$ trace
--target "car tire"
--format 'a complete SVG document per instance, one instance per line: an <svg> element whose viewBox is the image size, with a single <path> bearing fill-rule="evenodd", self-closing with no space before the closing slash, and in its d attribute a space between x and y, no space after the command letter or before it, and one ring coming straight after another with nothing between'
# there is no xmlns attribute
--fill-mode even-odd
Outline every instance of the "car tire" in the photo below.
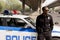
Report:
<svg viewBox="0 0 60 40"><path fill-rule="evenodd" d="M52 38L52 40L60 40L60 38Z"/></svg>

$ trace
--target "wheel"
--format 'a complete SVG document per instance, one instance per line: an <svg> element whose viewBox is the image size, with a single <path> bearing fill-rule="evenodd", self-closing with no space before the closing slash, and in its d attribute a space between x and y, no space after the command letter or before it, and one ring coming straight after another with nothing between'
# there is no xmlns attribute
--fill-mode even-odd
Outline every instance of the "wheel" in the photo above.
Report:
<svg viewBox="0 0 60 40"><path fill-rule="evenodd" d="M52 38L52 40L60 40L60 38Z"/></svg>

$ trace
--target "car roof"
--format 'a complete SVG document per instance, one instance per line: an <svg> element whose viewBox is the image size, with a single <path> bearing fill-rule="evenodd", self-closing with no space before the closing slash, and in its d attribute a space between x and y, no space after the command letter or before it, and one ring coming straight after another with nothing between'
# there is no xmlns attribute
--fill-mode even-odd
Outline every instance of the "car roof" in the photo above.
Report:
<svg viewBox="0 0 60 40"><path fill-rule="evenodd" d="M4 15L0 14L0 18L26 18L30 16L22 15Z"/></svg>

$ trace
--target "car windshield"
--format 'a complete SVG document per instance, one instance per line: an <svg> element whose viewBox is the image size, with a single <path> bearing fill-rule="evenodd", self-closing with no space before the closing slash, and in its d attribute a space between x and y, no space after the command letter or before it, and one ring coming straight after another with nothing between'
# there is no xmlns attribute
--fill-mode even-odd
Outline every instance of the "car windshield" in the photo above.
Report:
<svg viewBox="0 0 60 40"><path fill-rule="evenodd" d="M26 20L34 26L35 26L34 20L31 18L29 17L24 19Z"/></svg>

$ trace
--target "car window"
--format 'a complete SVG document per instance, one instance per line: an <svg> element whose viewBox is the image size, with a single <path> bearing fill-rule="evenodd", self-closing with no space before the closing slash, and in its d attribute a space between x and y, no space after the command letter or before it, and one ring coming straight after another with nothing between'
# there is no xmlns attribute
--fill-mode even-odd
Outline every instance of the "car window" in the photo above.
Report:
<svg viewBox="0 0 60 40"><path fill-rule="evenodd" d="M21 19L15 19L17 27L21 26L22 27L26 27L24 26L28 24L23 20Z"/></svg>
<svg viewBox="0 0 60 40"><path fill-rule="evenodd" d="M5 26L16 27L26 27L24 26L28 24L24 21L24 20L16 18L0 18L0 26Z"/></svg>
<svg viewBox="0 0 60 40"><path fill-rule="evenodd" d="M28 17L24 19L26 20L34 26L35 26L34 20L32 18Z"/></svg>

